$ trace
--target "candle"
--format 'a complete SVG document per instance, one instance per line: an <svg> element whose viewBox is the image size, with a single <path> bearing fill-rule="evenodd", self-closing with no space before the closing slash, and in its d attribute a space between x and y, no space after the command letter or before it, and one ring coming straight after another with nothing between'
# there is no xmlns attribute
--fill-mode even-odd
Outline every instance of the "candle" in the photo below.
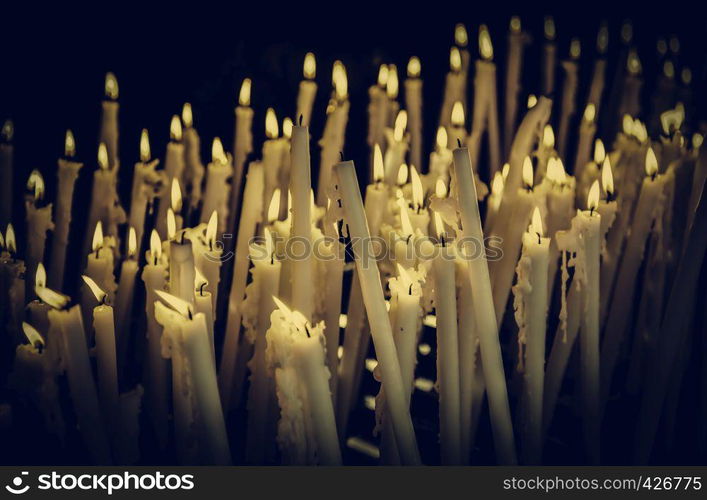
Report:
<svg viewBox="0 0 707 500"><path fill-rule="evenodd" d="M269 203L274 189L278 187L280 170L282 162L282 150L285 145L285 141L279 138L279 127L276 114L273 108L268 108L266 113L265 122L265 129L267 138L263 144L262 153L262 159L265 177L265 186L263 194L263 204Z"/></svg>
<svg viewBox="0 0 707 500"><path fill-rule="evenodd" d="M177 115L173 115L170 124L170 140L167 146L164 171L166 176L165 183L166 186L172 186L173 179L181 179L184 168L184 145L182 142L182 125L180 119ZM167 239L167 212L170 207L171 195L171 189L166 189L161 193L156 221L155 225L162 239Z"/></svg>
<svg viewBox="0 0 707 500"><path fill-rule="evenodd" d="M296 117L302 117L302 124L308 127L310 123L313 103L317 92L317 85L314 81L316 74L316 60L313 53L309 52L305 56L303 67L303 73L304 79L300 82L297 100L297 108Z"/></svg>
<svg viewBox="0 0 707 500"><path fill-rule="evenodd" d="M147 359L149 378L145 379L148 393L146 409L157 439L158 447L162 450L166 447L169 427L168 418L169 407L168 364L161 354L162 350L161 342L162 328L156 320L154 306L157 299L156 290L165 290L167 282L167 271L166 256L162 256L162 245L157 231L153 229L150 240L150 248L146 253L146 264L142 273L142 279L145 285L145 303L147 330Z"/></svg>
<svg viewBox="0 0 707 500"><path fill-rule="evenodd" d="M394 184L401 164L403 164L408 147L408 136L406 135L407 119L407 111L401 110L396 117L395 122L394 129L387 128L385 131L387 142L387 146L384 157L385 177L389 184Z"/></svg>
<svg viewBox="0 0 707 500"><path fill-rule="evenodd" d="M161 186L166 186L166 177L163 171L154 170L159 163L158 159L150 160L151 153L148 133L147 129L142 129L139 146L140 156L140 161L135 164L134 168L131 201L129 217L129 226L135 229L137 246L135 254L140 255L144 233L146 210L149 203L151 207L154 199L159 193Z"/></svg>
<svg viewBox="0 0 707 500"><path fill-rule="evenodd" d="M462 70L462 60L460 50L456 47L450 48L450 70L446 76L444 93L442 105L440 113L439 126L450 127L453 106L456 102L460 102L464 111L466 100L466 74Z"/></svg>
<svg viewBox="0 0 707 500"><path fill-rule="evenodd" d="M2 185L2 195L0 198L0 227L4 227L11 222L12 217L13 183L13 165L14 147L12 143L14 132L14 125L11 119L7 119L3 124L0 134L0 182Z"/></svg>
<svg viewBox="0 0 707 500"><path fill-rule="evenodd" d="M191 104L187 102L183 106L182 112L184 152L184 167L183 176L181 180L189 196L189 205L190 211L195 209L198 205L202 196L202 190L201 186L204 175L204 167L201 161L200 152L200 137L193 125L193 114Z"/></svg>
<svg viewBox="0 0 707 500"><path fill-rule="evenodd" d="M135 281L138 269L137 254L137 239L135 229L130 227L128 231L127 258L123 260L121 267L119 283L115 301L116 321L115 335L116 333L117 356L118 366L122 372L126 362L128 347L130 343L132 329L130 327L133 317L133 301L134 297Z"/></svg>
<svg viewBox="0 0 707 500"><path fill-rule="evenodd" d="M92 252L88 255L86 268L83 273L93 279L108 296L108 301L112 303L115 297L115 293L117 288L113 271L114 267L114 239L108 236L104 237L100 220L95 227L92 245ZM95 298L91 290L84 286L81 287L81 310L85 325L92 325L90 313L95 302ZM86 327L87 341L90 341L93 337L93 330L91 326Z"/></svg>
<svg viewBox="0 0 707 500"><path fill-rule="evenodd" d="M510 169L507 178L505 179L504 194L504 205L507 196L513 197L518 188L522 186L522 181L525 158L530 155L535 144L538 138L538 131L543 129L549 119L552 104L551 100L545 97L540 97L536 104L530 108L520 125L514 139L509 158Z"/></svg>
<svg viewBox="0 0 707 500"><path fill-rule="evenodd" d="M387 395L386 401L402 462L406 464L418 464L420 460L411 420L404 396L405 392L398 359L392 335L392 330L387 314L378 269L372 253L369 229L364 211L353 161L339 163L336 168L339 179L345 218L354 247L356 266L364 302L379 363L381 379Z"/></svg>
<svg viewBox="0 0 707 500"><path fill-rule="evenodd" d="M554 20L552 16L546 16L544 22L544 28L545 42L543 50L542 88L543 95L547 96L552 94L554 90L556 65L556 46L555 42L556 30Z"/></svg>
<svg viewBox="0 0 707 500"><path fill-rule="evenodd" d="M596 40L597 58L594 64L593 73L587 99L587 105L593 104L598 115L601 107L601 102L605 84L605 77L607 60L606 59L606 53L608 46L608 27L605 21L600 24Z"/></svg>
<svg viewBox="0 0 707 500"><path fill-rule="evenodd" d="M578 179L582 179L587 164L590 158L590 149L596 133L596 105L590 102L586 107L581 121L577 149L574 166L574 171L575 175ZM603 144L599 138L595 144L595 152L596 150L596 144Z"/></svg>
<svg viewBox="0 0 707 500"><path fill-rule="evenodd" d="M20 324L22 319L25 300L25 268L24 261L15 258L16 250L16 241L14 229L10 222L7 226L4 241L5 250L0 255L0 261L2 273L0 276L3 280L2 293L3 300L0 303L4 322L7 326L8 333L11 338L20 340Z"/></svg>
<svg viewBox="0 0 707 500"><path fill-rule="evenodd" d="M620 100L618 108L618 116L623 117L626 113L630 116L638 116L641 110L640 97L640 93L643 83L641 77L642 65L635 49L631 48L628 53L626 61L626 71L623 84L623 90L620 95Z"/></svg>
<svg viewBox="0 0 707 500"><path fill-rule="evenodd" d="M207 331L211 347L212 356L215 362L214 324L214 312L211 293L205 290L205 288L209 283L197 267L195 270L195 300L194 304L196 313L202 313L204 314Z"/></svg>
<svg viewBox="0 0 707 500"><path fill-rule="evenodd" d="M229 296L226 328L221 361L218 374L219 378L219 387L223 406L228 412L238 382L235 375L235 367L239 341L242 313L241 307L245 292L249 262L247 256L247 251L250 240L255 233L258 222L262 219L264 179L263 165L257 161L250 164L247 177L243 200L244 209L241 213L235 249L235 257L234 268ZM241 394L236 394L237 399Z"/></svg>
<svg viewBox="0 0 707 500"><path fill-rule="evenodd" d="M547 281L550 238L545 238L539 208L535 207L530 225L524 234L522 252L517 268L517 284L513 287L515 316L518 326L519 358L523 373L522 412L522 441L523 461L527 464L538 464L542 461L543 422L542 418L545 363L545 344L548 302L548 290Z"/></svg>
<svg viewBox="0 0 707 500"><path fill-rule="evenodd" d="M430 155L429 164L429 173L432 177L441 178L448 184L449 182L449 173L452 160L452 153L450 149L448 149L448 139L447 130L443 127L439 127L436 134L435 149ZM457 139L462 140L461 136Z"/></svg>
<svg viewBox="0 0 707 500"><path fill-rule="evenodd" d="M252 151L252 132L253 110L250 106L252 81L248 78L245 78L242 83L239 94L239 101L235 111L236 120L235 125L235 132L233 144L234 157L233 164L234 171L233 176L230 197L229 217L226 226L231 232L236 230L235 222L240 213L241 205L241 189L245 163L247 157Z"/></svg>
<svg viewBox="0 0 707 500"><path fill-rule="evenodd" d="M465 142L467 139L466 135L467 135L465 127L465 114L463 105L461 101L456 101L451 109L450 124L447 128L447 148L450 149L456 147L459 142Z"/></svg>
<svg viewBox="0 0 707 500"><path fill-rule="evenodd" d="M93 463L107 465L111 463L110 448L105 423L102 419L93 376L91 369L81 315L80 307L76 305L67 310L51 310L48 315L51 326L50 335L60 336L62 340L62 355L67 376L73 405L81 435Z"/></svg>
<svg viewBox="0 0 707 500"><path fill-rule="evenodd" d="M386 81L387 111L386 115L384 118L384 126L389 126L393 124L400 110L399 104L397 101L399 90L399 80L397 70L397 66L391 63L388 67L388 77Z"/></svg>
<svg viewBox="0 0 707 500"><path fill-rule="evenodd" d="M105 98L102 102L102 110L100 134L99 142L106 145L110 167L117 170L119 166L118 141L118 117L119 105L117 101L119 93L118 81L112 72L107 72L105 79Z"/></svg>
<svg viewBox="0 0 707 500"><path fill-rule="evenodd" d="M405 82L405 101L408 112L408 126L411 135L410 148L410 159L411 163L418 166L422 166L422 132L423 128L422 115L422 81L420 78L421 68L421 64L418 57L413 56L409 60L407 67L407 78Z"/></svg>
<svg viewBox="0 0 707 500"><path fill-rule="evenodd" d="M218 234L223 234L226 230L226 222L228 219L228 212L229 180L233 174L233 168L230 163L230 156L226 155L220 140L217 136L212 143L212 161L207 168L207 180L203 203L201 211L201 216L200 223L207 223L215 210L217 213L219 223L218 230ZM217 286L219 281L215 281L212 285Z"/></svg>
<svg viewBox="0 0 707 500"><path fill-rule="evenodd" d="M76 146L72 130L67 130L65 140L65 157L58 160L55 223L55 228L52 240L51 258L49 270L49 285L55 288L63 289L64 271L71 219L73 200L73 195L76 179L83 164L73 160Z"/></svg>
<svg viewBox="0 0 707 500"><path fill-rule="evenodd" d="M339 232L337 222L331 222L325 238L316 238L313 250L315 256L323 262L324 270L324 308L323 312L325 331L326 363L331 374L330 381L330 386L332 394L335 400L337 393L338 371L339 361L338 357L339 339L340 335L339 318L341 313L345 247L339 241Z"/></svg>
<svg viewBox="0 0 707 500"><path fill-rule="evenodd" d="M195 274L194 257L191 240L185 238L185 231L182 231L179 237L170 241L169 248L169 289L172 295L174 295L185 301L192 303L194 302L194 292Z"/></svg>
<svg viewBox="0 0 707 500"><path fill-rule="evenodd" d="M520 79L522 71L523 53L525 46L530 42L530 38L526 33L522 31L520 18L517 16L512 16L510 23L510 29L508 39L508 45L506 70L505 93L504 142L504 157L508 157L510 153L511 145L516 126L518 107L518 96L521 88Z"/></svg>
<svg viewBox="0 0 707 500"><path fill-rule="evenodd" d="M41 175L37 170L33 170L27 183L28 189L33 189L33 195L25 202L26 214L27 237L26 266L27 274L31 280L36 271L38 263L44 260L47 232L55 227L51 217L52 207L51 203L39 209L36 203L44 197L44 181ZM33 290L29 287L26 291L26 302L31 301L34 297Z"/></svg>
<svg viewBox="0 0 707 500"><path fill-rule="evenodd" d="M215 315L220 279L220 274L223 258L222 258L224 250L217 245L217 232L219 217L217 211L214 209L203 232L204 223L197 228L187 233L187 237L192 241L195 267L198 272L202 273L206 281L204 286L204 290L209 293L212 301L212 308Z"/></svg>
<svg viewBox="0 0 707 500"><path fill-rule="evenodd" d="M558 156L557 152L555 149L555 135L552 126L549 124L545 124L542 134L542 139L535 154L537 161L534 178L536 183L539 183L546 176L548 165L550 159Z"/></svg>
<svg viewBox="0 0 707 500"><path fill-rule="evenodd" d="M469 260L469 279L472 285L473 302L476 318L480 343L484 377L487 388L496 452L500 463L511 464L516 463L515 447L499 340L489 272L484 245L484 237L482 232L474 178L472 171L468 149L458 147L454 152L454 163L457 180L457 192L464 238L475 243L479 250L480 256Z"/></svg>
<svg viewBox="0 0 707 500"><path fill-rule="evenodd" d="M559 134L558 151L561 157L566 157L566 153L570 122L576 110L576 96L578 88L578 62L580 55L581 48L579 39L573 38L570 43L570 59L562 62L561 65L564 71L564 76L562 92L561 109L558 132Z"/></svg>
<svg viewBox="0 0 707 500"><path fill-rule="evenodd" d="M372 151L376 144L380 145L383 144L384 134L384 130L387 124L388 115L387 96L385 90L389 73L388 65L381 64L379 68L376 84L370 87L368 92L370 98L370 102L368 106L368 129L367 142Z"/></svg>

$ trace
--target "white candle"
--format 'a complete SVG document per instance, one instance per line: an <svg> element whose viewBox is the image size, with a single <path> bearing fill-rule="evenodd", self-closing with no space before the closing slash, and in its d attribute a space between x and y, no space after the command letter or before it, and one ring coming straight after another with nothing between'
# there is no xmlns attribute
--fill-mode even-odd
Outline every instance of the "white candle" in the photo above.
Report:
<svg viewBox="0 0 707 500"><path fill-rule="evenodd" d="M450 71L446 76L444 93L442 105L440 113L439 126L449 127L453 107L456 102L461 102L464 110L466 102L466 73L462 71L462 60L460 50L456 47L450 48Z"/></svg>
<svg viewBox="0 0 707 500"><path fill-rule="evenodd" d="M11 222L12 218L13 182L13 163L14 147L12 143L14 132L14 125L12 121L8 119L3 124L0 134L0 181L2 185L2 195L0 198L0 227L4 227Z"/></svg>
<svg viewBox="0 0 707 500"><path fill-rule="evenodd" d="M193 117L192 108L190 103L185 103L182 110L182 121L184 126L183 135L185 166L181 181L189 195L189 203L190 211L197 207L202 197L202 183L204 175L204 167L201 161L200 152L200 148L201 144L199 134L193 126Z"/></svg>
<svg viewBox="0 0 707 500"><path fill-rule="evenodd" d="M404 162L408 147L408 135L406 134L407 122L407 111L401 110L398 114L395 120L395 124L393 129L387 128L385 131L387 146L384 157L385 177L388 184L395 184L400 166Z"/></svg>
<svg viewBox="0 0 707 500"><path fill-rule="evenodd" d="M25 261L27 274L32 280L36 271L37 265L44 260L47 232L55 227L51 217L52 207L52 203L40 208L37 207L37 201L43 198L44 192L44 182L37 170L32 172L28 181L28 188L31 183L34 190L34 196L25 202L27 233L26 231L27 243L27 248ZM28 302L34 298L34 294L31 288L27 288L26 299Z"/></svg>
<svg viewBox="0 0 707 500"><path fill-rule="evenodd" d="M309 127L310 123L313 103L316 96L317 89L317 85L314 79L316 75L316 60L313 53L309 52L305 56L303 67L303 74L304 78L299 85L299 90L297 98L297 108L296 117L302 117L302 125Z"/></svg>
<svg viewBox="0 0 707 500"><path fill-rule="evenodd" d="M215 210L217 212L219 224L218 233L221 234L226 231L226 224L228 217L229 179L232 177L233 169L230 163L230 156L225 153L220 139L215 137L212 146L212 161L207 168L207 180L200 220L201 223L207 223Z"/></svg>
<svg viewBox="0 0 707 500"><path fill-rule="evenodd" d="M408 61L407 72L408 77L404 83L405 89L405 101L408 112L408 126L411 135L410 148L410 162L418 167L422 167L422 134L423 130L422 111L422 81L420 78L421 66L419 58L414 56Z"/></svg>
<svg viewBox="0 0 707 500"><path fill-rule="evenodd" d="M230 205L228 222L225 226L231 231L235 231L235 223L241 208L241 189L246 159L253 149L252 140L252 132L253 110L250 106L251 92L252 81L248 78L244 78L239 94L239 103L235 110L236 121L235 122L235 132L233 144L234 157L233 164L234 170L230 198Z"/></svg>
<svg viewBox="0 0 707 500"><path fill-rule="evenodd" d="M605 84L605 77L607 60L606 59L606 53L608 46L608 27L606 22L601 22L596 40L597 58L595 61L592 78L588 95L587 104L594 104L597 115L600 110L601 106L601 100Z"/></svg>
<svg viewBox="0 0 707 500"><path fill-rule="evenodd" d="M108 296L108 301L111 302L115 299L115 293L117 288L113 271L114 267L114 239L108 236L104 237L101 222L96 223L92 244L92 252L88 255L87 262L84 274L93 279ZM81 305L82 313L85 325L93 325L90 321L92 308L95 304L95 298L93 294L87 287L83 286L81 290ZM92 326L88 326L86 329L87 341L93 338L93 331Z"/></svg>
<svg viewBox="0 0 707 500"><path fill-rule="evenodd" d="M118 118L119 104L117 101L119 93L118 81L112 72L107 72L105 79L105 98L102 102L102 110L100 134L99 142L106 144L109 162L110 167L117 170L119 166L118 141Z"/></svg>
<svg viewBox="0 0 707 500"><path fill-rule="evenodd" d="M170 140L167 146L164 171L166 176L165 183L168 189L164 189L160 198L156 222L156 227L161 238L165 240L168 236L167 231L167 211L170 207L171 195L171 188L173 179L181 179L184 168L184 146L182 142L183 133L180 119L177 115L173 115L170 124Z"/></svg>
<svg viewBox="0 0 707 500"><path fill-rule="evenodd" d="M552 94L554 90L556 65L556 54L557 50L555 42L556 30L554 20L552 16L546 16L544 22L544 29L545 41L543 54L542 93L547 96Z"/></svg>
<svg viewBox="0 0 707 500"><path fill-rule="evenodd" d="M139 146L140 154L140 161L136 163L134 167L129 222L129 226L134 228L136 233L137 249L136 254L141 256L142 243L144 231L146 212L148 205L152 205L161 185L166 185L166 177L163 171L154 170L159 163L158 159L150 160L151 153L147 129L142 129Z"/></svg>
<svg viewBox="0 0 707 500"><path fill-rule="evenodd" d="M118 366L122 369L126 360L127 350L131 337L130 333L132 330L130 327L133 317L133 305L135 282L138 269L138 263L136 258L137 246L136 231L130 226L128 233L128 240L127 257L123 262L121 266L120 279L115 303L116 319L116 339L118 358Z"/></svg>
<svg viewBox="0 0 707 500"><path fill-rule="evenodd" d="M520 80L522 69L524 47L529 43L530 39L528 35L521 30L521 21L519 17L513 16L510 22L510 29L508 39L508 45L506 71L505 94L504 141L504 157L508 157L510 153L511 143L515 132L518 108L518 95L521 87Z"/></svg>
<svg viewBox="0 0 707 500"><path fill-rule="evenodd" d="M565 158L569 131L570 122L576 110L576 97L578 86L578 61L580 54L580 42L578 38L573 38L570 43L570 59L562 62L561 65L564 71L560 118L558 130L558 151L561 157Z"/></svg>
<svg viewBox="0 0 707 500"><path fill-rule="evenodd" d="M469 260L469 279L472 284L473 302L477 321L484 375L487 388L496 452L500 463L511 464L516 463L515 447L503 365L498 337L498 329L494 310L489 271L485 253L483 232L482 232L474 179L468 149L458 147L454 152L454 161L460 211L464 237L473 241L480 250L480 256Z"/></svg>

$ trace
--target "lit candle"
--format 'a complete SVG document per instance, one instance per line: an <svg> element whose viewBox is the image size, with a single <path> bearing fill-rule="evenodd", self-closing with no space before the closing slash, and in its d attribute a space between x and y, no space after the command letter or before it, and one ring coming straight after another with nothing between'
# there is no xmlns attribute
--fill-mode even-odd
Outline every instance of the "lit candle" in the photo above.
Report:
<svg viewBox="0 0 707 500"><path fill-rule="evenodd" d="M234 157L233 164L233 178L231 187L229 217L226 226L230 232L236 230L235 222L240 213L241 205L241 189L244 172L245 163L247 156L251 153L253 148L252 139L252 132L253 110L250 106L252 81L248 78L245 78L242 83L239 94L238 106L235 109L236 122L235 123L235 134L233 144Z"/></svg>
<svg viewBox="0 0 707 500"><path fill-rule="evenodd" d="M136 163L134 167L130 210L129 217L129 226L135 229L137 246L136 254L140 256L144 232L146 212L148 205L152 206L154 199L158 194L161 186L166 186L166 178L163 171L155 171L160 159L151 160L150 142L147 129L142 129L139 146L140 156L140 161Z"/></svg>
<svg viewBox="0 0 707 500"><path fill-rule="evenodd" d="M376 144L383 145L384 134L384 130L387 124L388 112L386 88L389 72L388 65L381 64L377 77L377 81L375 85L371 86L368 91L370 100L368 107L368 129L367 142L372 151Z"/></svg>
<svg viewBox="0 0 707 500"><path fill-rule="evenodd" d="M215 137L212 146L212 161L207 168L207 180L201 212L200 223L207 223L215 210L217 212L219 224L218 229L218 234L223 234L226 230L226 223L228 219L228 214L229 180L233 174L233 168L230 161L230 156L225 153L220 139ZM216 281L212 286L217 286L219 281Z"/></svg>
<svg viewBox="0 0 707 500"><path fill-rule="evenodd" d="M76 146L72 130L67 130L65 138L65 148L64 157L58 160L55 223L55 229L53 234L50 266L49 271L49 286L63 290L65 260L68 243L75 183L82 164L73 160L75 154Z"/></svg>
<svg viewBox="0 0 707 500"><path fill-rule="evenodd" d="M545 124L542 134L542 139L539 144L535 153L537 161L534 178L536 183L539 183L545 177L548 166L548 163L550 159L558 156L557 151L555 149L555 136L553 128L550 124Z"/></svg>
<svg viewBox="0 0 707 500"><path fill-rule="evenodd" d="M182 112L184 152L184 167L183 176L181 180L189 196L189 205L190 211L196 208L201 200L202 194L201 184L205 173L200 154L200 137L193 125L193 115L191 103L186 102L183 107Z"/></svg>
<svg viewBox="0 0 707 500"><path fill-rule="evenodd" d="M448 146L448 137L447 130L443 127L439 127L436 134L435 149L430 155L429 164L429 174L434 177L443 179L449 185L449 173L452 160L452 153ZM464 138L460 136L459 139L461 140Z"/></svg>
<svg viewBox="0 0 707 500"><path fill-rule="evenodd" d="M24 261L16 258L16 240L13 225L8 223L4 240L5 249L0 256L0 263L2 272L0 276L3 280L2 293L2 305L0 309L3 313L3 320L7 327L10 337L19 340L21 334L19 330L23 315L25 300L25 268Z"/></svg>
<svg viewBox="0 0 707 500"><path fill-rule="evenodd" d="M593 73L587 100L587 104L593 104L597 115L600 111L603 92L605 84L606 64L607 64L606 53L608 46L608 27L606 22L601 22L596 41L597 57L594 64Z"/></svg>
<svg viewBox="0 0 707 500"><path fill-rule="evenodd" d="M558 131L558 151L561 157L566 157L566 151L569 132L569 126L576 109L576 96L578 88L578 62L580 55L581 47L579 39L573 38L570 43L570 58L561 63L564 73L560 117Z"/></svg>
<svg viewBox="0 0 707 500"><path fill-rule="evenodd" d="M542 90L543 95L547 96L552 94L554 90L556 65L556 46L555 42L556 30L554 20L552 16L546 16L544 22L544 28L545 42L543 50Z"/></svg>
<svg viewBox="0 0 707 500"><path fill-rule="evenodd" d="M2 195L0 198L0 227L4 227L11 222L12 217L13 183L13 163L14 147L12 143L14 132L14 125L12 121L8 119L3 124L0 134L0 181L2 185Z"/></svg>
<svg viewBox="0 0 707 500"><path fill-rule="evenodd" d="M392 422L401 459L403 464L419 464L420 460L410 414L406 404L404 387L399 362L387 313L378 269L372 252L369 229L366 218L353 162L349 161L340 163L336 167L344 212L356 259L356 266L379 364L382 383L386 391L387 408Z"/></svg>
<svg viewBox="0 0 707 500"><path fill-rule="evenodd" d="M265 122L265 130L267 139L264 141L262 149L262 160L265 177L265 186L263 194L263 204L268 203L272 196L273 191L279 186L279 175L282 162L282 150L285 145L285 141L279 138L279 126L275 112L273 108L268 108L266 113Z"/></svg>
<svg viewBox="0 0 707 500"><path fill-rule="evenodd" d="M117 286L114 275L114 239L108 236L104 237L100 220L95 227L92 244L92 252L88 255L86 269L85 267L84 274L93 279L108 296L108 301L112 303L114 299ZM91 318L90 314L95 303L95 297L91 290L86 286L82 286L81 291L81 308L88 342L93 338L93 333Z"/></svg>
<svg viewBox="0 0 707 500"><path fill-rule="evenodd" d="M116 326L115 331L116 337L118 366L122 372L124 366L127 358L127 350L130 343L132 329L130 327L133 317L133 305L135 281L138 270L137 253L137 242L135 229L130 227L128 231L128 238L126 258L122 262L120 274L119 284L116 296L115 306L116 316Z"/></svg>
<svg viewBox="0 0 707 500"><path fill-rule="evenodd" d="M119 105L117 100L119 95L119 89L117 80L115 76L112 72L107 72L105 79L105 97L102 103L102 110L100 136L99 142L106 144L110 168L119 169L118 138L118 117Z"/></svg>
<svg viewBox="0 0 707 500"><path fill-rule="evenodd" d="M641 76L642 70L642 65L635 49L631 48L628 53L626 61L626 69L620 101L618 109L618 116L621 117L627 114L630 116L636 116L640 115L641 107L641 98L640 94L643 83Z"/></svg>
<svg viewBox="0 0 707 500"><path fill-rule="evenodd" d="M453 152L461 219L464 239L475 242L480 254L477 258L469 259L469 279L472 284L473 303L476 316L485 383L487 388L496 452L500 463L509 464L516 463L515 447L505 378L498 335L498 330L488 267L481 224L475 185L468 149L458 148Z"/></svg>
<svg viewBox="0 0 707 500"><path fill-rule="evenodd" d="M466 73L462 71L462 59L460 51L457 47L450 48L450 70L447 74L445 82L445 86L439 122L439 126L449 127L451 123L452 109L456 102L461 102L463 111L466 106Z"/></svg>
<svg viewBox="0 0 707 500"><path fill-rule="evenodd" d="M485 232L489 233L491 232L502 201L504 185L504 181L503 174L498 170L494 175L491 187L491 192L487 201L487 210L484 222L484 228Z"/></svg>
<svg viewBox="0 0 707 500"><path fill-rule="evenodd" d="M404 162L408 147L408 137L406 133L407 121L407 111L401 110L396 117L393 129L387 128L385 131L387 146L384 157L385 175L388 184L394 184L399 170L400 165Z"/></svg>
<svg viewBox="0 0 707 500"><path fill-rule="evenodd" d="M194 304L196 313L203 313L205 317L205 322L211 347L212 357L215 363L214 323L214 312L211 294L210 292L205 290L205 288L209 283L197 267L195 270L195 300Z"/></svg>
<svg viewBox="0 0 707 500"><path fill-rule="evenodd" d="M185 233L183 230L178 237L170 241L169 250L169 289L172 294L187 302L194 303L194 291L195 275L194 256L192 248L192 242L185 237Z"/></svg>
<svg viewBox="0 0 707 500"><path fill-rule="evenodd" d="M422 81L420 78L421 68L420 59L414 56L410 58L407 67L407 78L405 82L405 101L408 112L408 128L411 134L410 155L410 161L415 165L422 166L422 133L423 129L422 114Z"/></svg>
<svg viewBox="0 0 707 500"><path fill-rule="evenodd" d="M576 178L582 178L586 166L590 159L590 150L594 141L596 130L596 105L590 102L585 109L580 126L578 142L574 166L574 171ZM601 139L596 140L600 142Z"/></svg>
<svg viewBox="0 0 707 500"><path fill-rule="evenodd" d="M165 185L171 187L173 179L181 179L184 168L184 145L182 142L182 125L179 116L173 114L170 124L170 140L167 146L164 171L166 176ZM161 195L155 225L162 239L167 239L167 212L170 207L171 195L171 189L165 189Z"/></svg>
<svg viewBox="0 0 707 500"><path fill-rule="evenodd" d="M464 107L461 101L457 101L453 105L451 109L450 124L446 127L447 143L447 148L451 150L451 149L455 148L460 141L463 143L467 140L467 134L465 126L465 116Z"/></svg>
<svg viewBox="0 0 707 500"><path fill-rule="evenodd" d="M518 107L518 96L521 88L520 79L522 71L523 53L525 46L530 42L530 37L522 31L520 18L517 16L512 16L510 23L510 29L508 39L508 44L506 72L505 93L504 142L504 157L509 157L511 145L516 126Z"/></svg>
<svg viewBox="0 0 707 500"><path fill-rule="evenodd" d="M297 100L297 108L296 117L302 117L302 124L308 127L310 123L313 103L317 92L317 85L314 79L316 75L316 60L313 53L309 52L305 56L303 67L303 73L304 79L300 82Z"/></svg>
<svg viewBox="0 0 707 500"><path fill-rule="evenodd" d="M26 227L27 247L25 263L26 263L26 273L30 280L33 279L38 263L43 261L45 252L47 232L55 227L51 217L52 207L51 203L39 209L36 204L43 198L45 189L44 181L39 171L33 170L27 182L27 188L33 192L27 198L25 203L26 215ZM32 288L26 289L26 301L29 302L35 297Z"/></svg>
<svg viewBox="0 0 707 500"><path fill-rule="evenodd" d="M192 240L195 266L198 271L202 273L207 283L204 286L204 290L209 293L212 301L212 308L215 315L219 287L223 250L217 243L217 231L219 218L218 214L214 209L206 225L205 232L199 231L196 233L198 237L194 237L195 230L190 231L187 236ZM203 223L200 228L204 226Z"/></svg>

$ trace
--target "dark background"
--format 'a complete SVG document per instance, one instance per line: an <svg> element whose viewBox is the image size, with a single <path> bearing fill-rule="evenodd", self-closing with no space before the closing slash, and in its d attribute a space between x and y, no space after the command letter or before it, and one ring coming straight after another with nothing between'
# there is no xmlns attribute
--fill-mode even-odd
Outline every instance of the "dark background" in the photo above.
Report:
<svg viewBox="0 0 707 500"><path fill-rule="evenodd" d="M137 160L140 129L149 128L154 157L163 157L171 115L180 113L183 102L192 102L196 127L202 138L202 159L209 159L211 139L220 135L227 150L232 148L234 109L242 78L253 78L254 150L258 156L264 133L265 108L274 106L279 119L293 114L304 54L309 51L316 53L318 91L312 122L313 140L321 137L333 61L340 58L347 67L351 105L345 154L356 161L362 173L368 157L366 142L368 88L375 80L379 63L397 63L401 82L401 101L406 64L412 54L421 57L425 110L425 157L433 142L455 23L466 23L472 56L475 60L478 23L487 23L493 40L500 90L505 72L505 46L510 16L520 14L524 29L535 37L525 54L521 101L539 90L543 16L550 13L555 17L559 58L566 58L573 35L582 39L578 109L582 111L594 57L596 33L601 20L609 21L610 43L606 93L616 70L621 22L628 18L633 20L635 44L643 64L645 79L643 100L647 109L660 62L655 48L658 37L679 36L682 50L676 60L677 75L684 65L692 68L696 116L705 117L705 98L707 20L694 6L684 7L676 3L626 5L566 2L560 7L538 4L508 5L497 2L455 4L444 2L366 5L335 0L328 4L304 4L283 6L272 3L226 6L202 2L186 4L104 3L99 7L61 5L25 7L0 6L0 120L10 117L15 121L15 225L22 248L24 227L21 195L28 173L36 167L45 175L49 201L54 197L56 159L62 154L65 128L72 128L77 142L77 157L86 164L79 178L74 206L88 207L92 174L96 166L98 130L105 72L115 72L120 86L120 150L123 205L127 206L132 164ZM558 409L555 428L547 447L547 463L582 463L572 448L578 426L570 408ZM412 404L425 463L436 461L435 397L417 392ZM25 433L13 452L11 462L81 463L82 451L75 450L67 456L54 448L37 457L37 447L43 448L42 436L29 439ZM476 463L494 463L487 420L482 419L478 442L481 451ZM684 450L658 451L657 463L699 461L689 445ZM352 418L353 433L370 434L373 417L362 407ZM621 444L610 434L604 463L626 463ZM610 418L619 418L621 429L631 428L630 411L621 418L625 405L610 407ZM420 360L418 371L434 373L434 354ZM75 211L72 232L83 236L82 214ZM365 372L364 391L370 393L377 386ZM146 462L169 463L169 457L146 457ZM319 154L313 143L312 156L316 169ZM367 463L359 457L348 457L347 461ZM434 346L434 335L427 332L427 342ZM556 89L562 85L559 71ZM679 441L689 443L689 435Z"/></svg>

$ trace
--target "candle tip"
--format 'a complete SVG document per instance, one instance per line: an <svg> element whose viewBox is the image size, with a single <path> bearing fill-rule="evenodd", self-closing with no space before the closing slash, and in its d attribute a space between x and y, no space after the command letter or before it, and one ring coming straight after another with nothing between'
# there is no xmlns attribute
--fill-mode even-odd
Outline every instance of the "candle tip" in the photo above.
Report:
<svg viewBox="0 0 707 500"><path fill-rule="evenodd" d="M303 121L303 114L300 114L299 117L299 125L301 128Z"/></svg>
<svg viewBox="0 0 707 500"><path fill-rule="evenodd" d="M457 143L459 148L463 147L462 146L461 139L459 138L457 138Z"/></svg>

